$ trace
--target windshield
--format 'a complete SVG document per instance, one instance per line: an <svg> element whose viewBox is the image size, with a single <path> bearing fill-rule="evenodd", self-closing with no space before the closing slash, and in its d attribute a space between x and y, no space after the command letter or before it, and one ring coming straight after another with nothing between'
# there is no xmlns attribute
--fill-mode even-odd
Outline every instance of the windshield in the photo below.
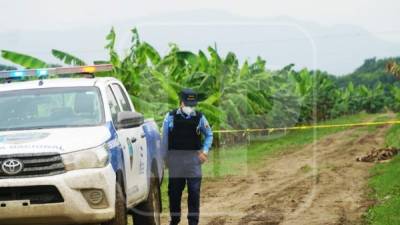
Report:
<svg viewBox="0 0 400 225"><path fill-rule="evenodd" d="M55 88L35 89L1 92L0 93L0 130L13 130L36 129L64 127L87 126L91 126L100 125L104 120L104 116L102 104L98 88L94 87L67 87L65 88Z"/></svg>

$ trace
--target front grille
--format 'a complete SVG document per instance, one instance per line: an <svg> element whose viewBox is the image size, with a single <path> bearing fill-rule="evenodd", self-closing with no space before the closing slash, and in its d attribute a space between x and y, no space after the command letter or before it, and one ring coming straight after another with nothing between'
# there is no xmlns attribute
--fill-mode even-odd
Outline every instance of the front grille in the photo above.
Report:
<svg viewBox="0 0 400 225"><path fill-rule="evenodd" d="M65 172L65 168L61 157L59 153L41 153L37 154L24 154L4 155L0 155L0 179L15 178L37 177L42 176L46 176L60 174ZM2 166L4 161L9 159L16 159L22 162L23 166L23 170L17 174L13 175L9 175L3 171Z"/></svg>
<svg viewBox="0 0 400 225"><path fill-rule="evenodd" d="M57 203L64 202L64 200L57 188L55 186L51 186L45 185L47 186L36 186L14 187L0 187L0 202L2 202L0 205L0 209L7 206L7 201L30 201L30 204L42 204Z"/></svg>

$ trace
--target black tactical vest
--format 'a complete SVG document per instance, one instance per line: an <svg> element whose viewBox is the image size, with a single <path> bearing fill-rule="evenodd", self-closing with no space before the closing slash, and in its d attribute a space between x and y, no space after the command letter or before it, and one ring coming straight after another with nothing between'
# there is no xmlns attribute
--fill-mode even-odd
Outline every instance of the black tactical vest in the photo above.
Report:
<svg viewBox="0 0 400 225"><path fill-rule="evenodd" d="M199 124L202 114L196 111L196 116L193 116L188 119L184 118L184 116L180 114L177 114L177 110L173 110L170 114L173 118L173 128L169 131L168 144L168 149L171 150L201 150L202 145L201 140L201 136L200 132L197 132L197 128Z"/></svg>

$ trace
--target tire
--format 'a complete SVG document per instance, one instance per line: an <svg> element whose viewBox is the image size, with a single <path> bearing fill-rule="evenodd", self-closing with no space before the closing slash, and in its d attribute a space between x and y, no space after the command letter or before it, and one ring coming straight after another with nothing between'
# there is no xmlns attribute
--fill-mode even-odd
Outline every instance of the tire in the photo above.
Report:
<svg viewBox="0 0 400 225"><path fill-rule="evenodd" d="M160 225L161 223L160 219L161 207L161 199L159 181L158 177L154 176L154 173L152 172L149 195L147 201L144 202L140 204L136 207L134 208L132 213L134 225Z"/></svg>
<svg viewBox="0 0 400 225"><path fill-rule="evenodd" d="M127 216L126 201L124 193L122 188L120 184L118 183L117 182L116 188L116 192L115 211L115 216L113 220L100 224L103 225L127 225Z"/></svg>

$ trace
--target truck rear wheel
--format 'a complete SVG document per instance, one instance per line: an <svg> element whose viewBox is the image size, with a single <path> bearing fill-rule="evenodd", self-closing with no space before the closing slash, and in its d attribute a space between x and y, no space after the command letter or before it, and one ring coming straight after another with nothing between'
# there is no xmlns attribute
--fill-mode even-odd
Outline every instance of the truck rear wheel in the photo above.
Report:
<svg viewBox="0 0 400 225"><path fill-rule="evenodd" d="M115 211L115 216L113 220L100 224L103 225L127 225L127 213L125 196L123 192L123 190L120 184L118 183L117 182L116 188L116 192Z"/></svg>
<svg viewBox="0 0 400 225"><path fill-rule="evenodd" d="M160 219L161 207L160 196L160 190L159 181L158 177L154 176L154 173L152 173L149 194L147 201L142 203L136 207L133 211L133 215L132 213L134 225L159 225L161 224Z"/></svg>

